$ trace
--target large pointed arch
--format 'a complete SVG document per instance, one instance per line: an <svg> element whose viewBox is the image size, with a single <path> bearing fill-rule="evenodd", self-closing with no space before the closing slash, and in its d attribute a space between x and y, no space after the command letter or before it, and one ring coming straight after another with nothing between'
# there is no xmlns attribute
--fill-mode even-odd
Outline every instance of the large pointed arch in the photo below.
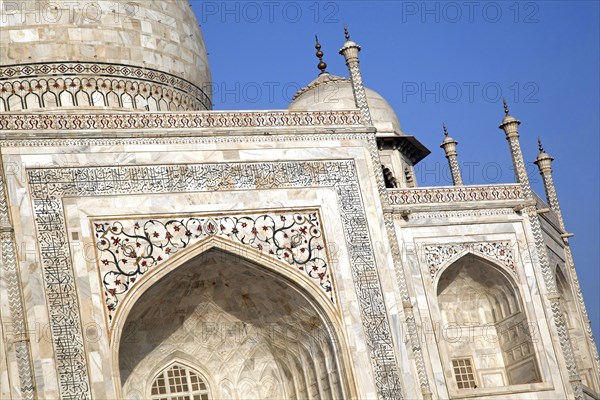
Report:
<svg viewBox="0 0 600 400"><path fill-rule="evenodd" d="M280 283L288 294L304 304L310 304L312 315L320 320L324 329L318 336L324 334L328 336L325 340L332 346L319 354L333 353L335 367L333 374L327 370L327 375L337 374L336 378L328 377L327 390L331 391L330 385L340 384L344 397L352 397L356 391L353 375L353 370L341 328L340 317L337 310L314 286L309 284L299 275L287 268L278 260L266 257L258 252L244 251L243 255L239 254L240 246L218 237L211 237L195 245L173 258L150 274L131 291L123 302L120 312L115 317L110 337L113 369L117 389L121 390L126 382L122 382L120 357L122 352L121 341L130 316L138 303L146 301L144 297L156 287L160 285L181 269L189 269L191 264L201 262L204 255L224 257L228 265L238 262L253 273L260 273L265 279ZM285 352L288 346L284 344L272 344L278 351ZM277 362L286 362L286 369L293 370L282 356ZM332 364L331 359L323 360L323 364ZM122 398L127 393L119 393ZM299 325L298 330L303 328Z"/></svg>
<svg viewBox="0 0 600 400"><path fill-rule="evenodd" d="M542 379L535 341L527 311L514 276L496 261L472 251L466 251L457 258L453 257L439 269L434 285L436 300L433 312L438 313L441 324L438 344L449 389L453 396L463 395L479 388L485 390L510 386L540 383Z"/></svg>

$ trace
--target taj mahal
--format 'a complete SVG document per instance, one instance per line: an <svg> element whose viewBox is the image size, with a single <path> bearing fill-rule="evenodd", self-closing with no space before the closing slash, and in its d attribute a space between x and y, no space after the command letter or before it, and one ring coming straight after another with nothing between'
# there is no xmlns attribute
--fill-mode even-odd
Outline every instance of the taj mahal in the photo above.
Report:
<svg viewBox="0 0 600 400"><path fill-rule="evenodd" d="M53 19L38 18L30 9L42 1L0 1L3 16L0 33L0 399L513 399L600 399L600 361L582 294L552 174L552 159L540 142L536 163L546 191L540 197L531 187L520 146L517 107L498 109L499 134L507 137L506 157L513 162L516 181L490 185L466 185L462 178L457 143L447 131L439 138L452 175L453 186L420 187L413 168L431 152L415 137L404 133L395 111L382 96L362 84L359 38L340 27L340 54L347 66L346 77L329 74L317 39L315 79L305 84L285 110L213 111L210 72L205 43L197 20L186 0L143 0L134 16L111 6L116 0L96 0L106 12L102 21L88 24L67 0L54 0L49 12Z"/></svg>

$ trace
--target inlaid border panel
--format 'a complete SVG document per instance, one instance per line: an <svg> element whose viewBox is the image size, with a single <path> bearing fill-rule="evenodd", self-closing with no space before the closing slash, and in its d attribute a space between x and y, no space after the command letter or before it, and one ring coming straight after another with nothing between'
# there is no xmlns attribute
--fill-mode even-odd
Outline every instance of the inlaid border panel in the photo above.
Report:
<svg viewBox="0 0 600 400"><path fill-rule="evenodd" d="M91 398L87 362L85 353L74 272L70 255L62 199L66 197L86 197L108 195L174 193L286 188L333 187L337 195L344 236L347 244L364 333L369 351L379 399L401 399L401 386L389 323L369 232L354 160L340 161L314 161L146 166L77 168L28 169L28 178L41 257L53 342L58 369L60 393L63 399Z"/></svg>

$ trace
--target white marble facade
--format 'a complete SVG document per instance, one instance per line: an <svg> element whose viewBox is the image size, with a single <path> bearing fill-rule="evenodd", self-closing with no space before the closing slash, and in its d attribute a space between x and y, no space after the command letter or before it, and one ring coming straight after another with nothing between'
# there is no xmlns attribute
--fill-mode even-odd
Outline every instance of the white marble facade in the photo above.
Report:
<svg viewBox="0 0 600 400"><path fill-rule="evenodd" d="M599 361L559 212L534 195L525 181L492 186L418 187L411 168L429 153L415 138L403 134L395 113L382 97L363 87L357 62L358 46L348 39L343 47L351 79L323 76L309 85L287 111L212 112L209 94L198 91L210 78L201 35L182 0L174 8L156 0L144 4L144 14L118 35L123 41L120 59L105 58L108 65L140 67L140 59L154 60L150 70L164 74L146 96L136 78L124 86L54 86L3 92L0 114L0 261L0 398L15 399L226 399L457 399L461 398L518 399L600 398ZM31 64L26 47L43 37L50 47L34 46L32 56L50 69L24 69L28 86L58 71L81 71L80 82L101 82L107 70L95 69L84 51L91 37L111 35L111 30L71 30L65 43L52 41L54 26L20 27L17 8L8 26L2 26L2 51L16 64ZM314 100L313 92L343 81L343 108L332 109ZM158 20L166 19L175 30L161 52L153 41L166 35ZM77 104L97 90L104 103ZM132 90L147 102L123 102ZM73 48L63 60L53 45ZM25 95L37 94L39 102L25 103ZM191 69L187 79L169 79ZM185 36L196 35L197 44L189 44ZM186 47L184 52L171 51L175 45ZM156 109L147 104L155 94ZM61 103L61 95L76 101Z"/></svg>

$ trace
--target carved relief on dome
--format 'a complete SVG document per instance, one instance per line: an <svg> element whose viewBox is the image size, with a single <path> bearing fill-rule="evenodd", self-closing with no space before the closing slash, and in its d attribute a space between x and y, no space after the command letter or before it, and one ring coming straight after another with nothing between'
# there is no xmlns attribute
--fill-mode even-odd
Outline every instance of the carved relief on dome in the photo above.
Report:
<svg viewBox="0 0 600 400"><path fill-rule="evenodd" d="M205 88L200 88L185 80L163 72L123 65L72 62L70 63L50 63L0 67L0 79L6 79L0 85L0 111L11 111L75 107L104 107L156 111L183 111L210 110L212 106L210 98L205 92Z"/></svg>

